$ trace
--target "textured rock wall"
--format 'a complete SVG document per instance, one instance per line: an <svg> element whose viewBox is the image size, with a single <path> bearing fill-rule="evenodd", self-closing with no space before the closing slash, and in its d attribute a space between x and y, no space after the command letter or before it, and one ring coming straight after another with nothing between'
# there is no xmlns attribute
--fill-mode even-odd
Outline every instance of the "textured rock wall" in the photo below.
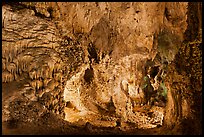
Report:
<svg viewBox="0 0 204 137"><path fill-rule="evenodd" d="M108 53L113 52L112 56L114 57L119 55L119 57L135 53L139 50L146 52L150 51L153 47L153 42L156 42L155 37L163 28L168 28L170 32L177 35L181 35L179 39L183 40L182 39L182 34L186 28L186 10L187 3L178 2L178 3L153 2L149 3L137 2L113 2L109 3L101 2L90 2L92 3L85 2L79 3L72 2L68 3L48 3L44 4L34 3L30 4L26 3L24 4L31 5L37 7L37 11L44 15L48 17L52 17L57 25L59 29L62 36L76 35L79 33L87 34L89 39L100 52L104 52ZM48 14L50 10L48 9L52 9L52 13ZM177 12L178 9L181 12Z"/></svg>

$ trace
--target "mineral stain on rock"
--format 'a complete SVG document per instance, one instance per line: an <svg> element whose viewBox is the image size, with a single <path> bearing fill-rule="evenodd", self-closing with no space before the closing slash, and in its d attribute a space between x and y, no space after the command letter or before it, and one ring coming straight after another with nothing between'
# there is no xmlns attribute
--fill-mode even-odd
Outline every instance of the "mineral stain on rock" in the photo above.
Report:
<svg viewBox="0 0 204 137"><path fill-rule="evenodd" d="M201 58L202 40L202 20L202 3L196 2L99 2L92 3L88 2L20 2L10 3L6 2L2 6L2 130L3 134L61 134L65 135L76 134L136 134L165 134L202 134L201 111L202 79L202 62Z"/></svg>

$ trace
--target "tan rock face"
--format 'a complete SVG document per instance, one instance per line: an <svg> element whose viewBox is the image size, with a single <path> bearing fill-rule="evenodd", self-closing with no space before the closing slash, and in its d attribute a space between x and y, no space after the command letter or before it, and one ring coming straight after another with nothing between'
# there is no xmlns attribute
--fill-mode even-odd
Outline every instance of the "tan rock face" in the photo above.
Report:
<svg viewBox="0 0 204 137"><path fill-rule="evenodd" d="M50 3L42 4L34 3L30 4L26 3L24 4L30 5L34 4L40 13L46 16L49 8L53 9L52 15L55 20L60 31L62 36L71 36L78 33L88 34L91 41L101 52L113 52L112 56L115 57L116 56L120 57L134 53L137 53L138 49L146 49L150 52L152 49L156 40L155 38L155 34L157 35L160 30L167 27L173 34L180 35L182 40L182 34L186 29L186 19L187 3L181 3L177 2L173 3L144 2L146 3L140 2L118 2L114 3L98 2L92 3L84 2L80 3L74 2L66 3ZM181 12L176 12L179 10Z"/></svg>
<svg viewBox="0 0 204 137"><path fill-rule="evenodd" d="M158 101L149 101L159 96L159 85L162 81L158 78L164 76L164 62L172 62L183 40L183 34L187 27L186 19L187 3L143 2L97 2L93 3L85 2L60 2L38 3L32 2L30 3L20 3L26 7L15 11L9 5L2 6L2 76L3 82L19 81L21 79L29 81L29 84L35 92L36 97L39 97L45 107L54 113L61 114L64 120L74 123L81 121L83 123L89 122L95 126L113 127L117 126L117 122L126 123L133 123L135 128L152 128L163 124L165 108L160 105L148 108L152 104L163 104ZM149 68L155 66L159 68L157 74L150 74ZM168 108L167 116L171 117L170 112L173 105ZM170 93L167 93L168 99L172 98ZM182 111L186 116L187 108ZM147 86L148 78L152 81ZM123 123L121 129L126 129Z"/></svg>

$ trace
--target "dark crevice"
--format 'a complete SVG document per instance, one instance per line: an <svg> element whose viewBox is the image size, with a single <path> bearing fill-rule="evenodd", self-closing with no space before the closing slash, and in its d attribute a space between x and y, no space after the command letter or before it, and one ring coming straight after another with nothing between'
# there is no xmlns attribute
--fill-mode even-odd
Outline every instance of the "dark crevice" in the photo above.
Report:
<svg viewBox="0 0 204 137"><path fill-rule="evenodd" d="M9 4L7 5L11 6L13 12L18 11L24 9L28 8L27 7L27 6L22 4L18 2L5 2L5 4Z"/></svg>
<svg viewBox="0 0 204 137"><path fill-rule="evenodd" d="M54 18L53 15L53 10L50 6L47 10L49 12L51 20L52 19Z"/></svg>
<svg viewBox="0 0 204 137"><path fill-rule="evenodd" d="M85 70L84 79L87 83L91 83L92 80L94 76L94 72L92 67L89 69L87 69Z"/></svg>
<svg viewBox="0 0 204 137"><path fill-rule="evenodd" d="M168 9L165 7L165 9L164 14L168 21L170 21L170 17Z"/></svg>
<svg viewBox="0 0 204 137"><path fill-rule="evenodd" d="M138 14L140 11L134 11Z"/></svg>
<svg viewBox="0 0 204 137"><path fill-rule="evenodd" d="M95 2L97 8L99 5L99 3L97 2Z"/></svg>
<svg viewBox="0 0 204 137"><path fill-rule="evenodd" d="M91 63L93 63L92 60L92 59L97 63L99 63L99 58L97 54L97 51L94 45L93 44L89 44L88 51L89 55L88 56Z"/></svg>
<svg viewBox="0 0 204 137"><path fill-rule="evenodd" d="M145 68L144 72L145 76L147 75L150 69L154 64L154 62L150 59L148 59L145 64Z"/></svg>
<svg viewBox="0 0 204 137"><path fill-rule="evenodd" d="M203 19L201 18L203 17L198 17L198 13L201 12L202 14L202 11L199 11L203 9L201 8L200 10L199 6L203 4L202 3L194 2L189 2L188 6L187 17L187 21L188 25L187 29L184 34L185 41L193 41L197 38L199 33L197 32L201 31L198 29L202 29L199 27L203 25L200 24L202 24L202 20L198 20L200 19L199 18Z"/></svg>
<svg viewBox="0 0 204 137"><path fill-rule="evenodd" d="M156 78L154 77L158 74L159 70L159 66L154 66L156 67L152 67L150 71L150 77L152 78Z"/></svg>
<svg viewBox="0 0 204 137"><path fill-rule="evenodd" d="M35 12L35 16L42 18L50 18L48 17L47 17L39 12L38 13L35 7L30 7L30 9L31 9Z"/></svg>

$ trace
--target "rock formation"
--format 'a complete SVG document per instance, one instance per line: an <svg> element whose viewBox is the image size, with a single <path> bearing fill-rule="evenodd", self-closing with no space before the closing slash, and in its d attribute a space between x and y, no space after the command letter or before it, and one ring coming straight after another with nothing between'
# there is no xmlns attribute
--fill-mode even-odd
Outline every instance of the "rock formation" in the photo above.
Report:
<svg viewBox="0 0 204 137"><path fill-rule="evenodd" d="M3 122L10 121L31 122L44 117L48 114L54 115L64 122L68 122L68 126L75 126L79 129L84 126L89 132L98 133L102 128L119 129L118 134L127 133L134 133L133 130L144 130L141 134L153 133L149 129L157 129L159 134L186 134L184 127L183 121L191 119L198 121L195 117L199 116L201 107L192 108L201 102L194 103L196 97L202 94L201 48L201 19L202 15L201 11L202 3L175 2L96 2L19 2L17 3L6 3L2 5L2 81L3 86L2 91L3 102L2 118ZM195 134L201 134L200 127L199 123ZM199 37L189 37L189 32ZM196 19L197 26L191 22ZM62 128L63 123L59 123L58 127ZM192 25L196 26L196 30L192 30ZM164 131L160 131L158 127L162 127ZM63 129L62 134L68 134ZM189 69L184 69L188 66Z"/></svg>

